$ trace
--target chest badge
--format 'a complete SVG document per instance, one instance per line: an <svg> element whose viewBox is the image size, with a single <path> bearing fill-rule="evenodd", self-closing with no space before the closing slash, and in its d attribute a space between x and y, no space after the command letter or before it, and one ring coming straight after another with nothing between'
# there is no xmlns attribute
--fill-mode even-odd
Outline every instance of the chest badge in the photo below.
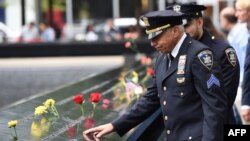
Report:
<svg viewBox="0 0 250 141"><path fill-rule="evenodd" d="M210 71L213 66L213 56L212 52L208 50L205 50L201 52L198 54L198 57L200 61L202 64L203 65L208 69L209 69Z"/></svg>
<svg viewBox="0 0 250 141"><path fill-rule="evenodd" d="M177 75L184 75L185 73L186 57L186 55L182 55L179 57L178 66Z"/></svg>
<svg viewBox="0 0 250 141"><path fill-rule="evenodd" d="M225 50L226 55L228 60L231 64L234 68L235 67L237 63L237 56L235 50L233 48L229 48Z"/></svg>

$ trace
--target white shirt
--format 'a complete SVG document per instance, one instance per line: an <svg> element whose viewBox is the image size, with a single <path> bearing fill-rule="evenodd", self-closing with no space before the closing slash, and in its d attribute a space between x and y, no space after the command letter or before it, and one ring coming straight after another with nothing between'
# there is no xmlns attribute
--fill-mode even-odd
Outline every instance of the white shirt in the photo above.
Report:
<svg viewBox="0 0 250 141"><path fill-rule="evenodd" d="M181 38L176 45L172 51L171 54L175 59L178 54L179 50L181 46L184 41L184 40L186 37L187 36L186 33L184 33Z"/></svg>
<svg viewBox="0 0 250 141"><path fill-rule="evenodd" d="M240 68L240 86L242 85L243 79L244 68L245 60L246 47L248 42L249 31L247 29L247 24L245 23L239 23L235 25L235 26L231 31L228 36L228 40L230 45L235 49L239 62Z"/></svg>
<svg viewBox="0 0 250 141"><path fill-rule="evenodd" d="M171 53L172 57L175 58L176 58L176 57L178 54L180 48L183 42L187 35L185 34L187 33L184 33L174 48ZM169 68L171 64L171 60L169 54L167 54L168 59L170 60L168 64L168 66Z"/></svg>

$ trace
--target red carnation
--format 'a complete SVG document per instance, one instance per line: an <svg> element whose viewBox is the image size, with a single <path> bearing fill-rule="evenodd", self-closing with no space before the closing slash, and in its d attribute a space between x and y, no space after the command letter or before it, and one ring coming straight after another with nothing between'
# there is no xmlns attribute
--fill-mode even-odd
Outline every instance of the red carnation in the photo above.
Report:
<svg viewBox="0 0 250 141"><path fill-rule="evenodd" d="M90 97L90 101L94 103L98 103L100 100L102 95L100 94L102 93L98 93L94 92L96 93L91 93Z"/></svg>
<svg viewBox="0 0 250 141"><path fill-rule="evenodd" d="M147 74L151 76L155 75L154 74L154 69L152 68L148 68L147 70Z"/></svg>
<svg viewBox="0 0 250 141"><path fill-rule="evenodd" d="M93 108L92 117L94 117L94 115L97 103L100 101L102 95L100 93L94 92L95 93L91 93L90 96L90 101L92 102Z"/></svg>
<svg viewBox="0 0 250 141"><path fill-rule="evenodd" d="M80 94L82 93L78 94L73 97L73 100L77 105L78 103L81 109L82 115L84 115L84 111L82 103L86 102L85 101L82 94Z"/></svg>
<svg viewBox="0 0 250 141"><path fill-rule="evenodd" d="M78 104L82 104L84 101L83 95L81 94L77 94L79 95L75 95L73 98L74 102Z"/></svg>

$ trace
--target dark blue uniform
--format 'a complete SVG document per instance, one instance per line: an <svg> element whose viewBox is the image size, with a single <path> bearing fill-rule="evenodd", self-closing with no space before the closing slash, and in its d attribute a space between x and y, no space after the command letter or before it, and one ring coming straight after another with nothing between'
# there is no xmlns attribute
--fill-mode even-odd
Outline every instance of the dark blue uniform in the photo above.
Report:
<svg viewBox="0 0 250 141"><path fill-rule="evenodd" d="M225 115L227 111L227 98L222 88L221 75L217 64L213 57L214 55L210 48L204 45L188 36L187 36L181 46L177 56L172 62L170 68L167 68L168 60L165 54L160 54L156 61L155 72L151 85L148 87L147 92L133 107L129 112L112 123L116 132L120 135L122 135L135 126L140 123L161 106L163 116L167 141L197 140L198 141L223 141L223 125L225 122Z"/></svg>
<svg viewBox="0 0 250 141"><path fill-rule="evenodd" d="M233 47L232 47L227 43L224 41L220 40L212 39L211 35L204 29L204 33L199 41L211 48L214 52L215 56L215 58L219 63L220 65L223 78L224 90L228 97L229 118L227 123L231 124L235 124L235 120L233 110L233 106L235 99L237 95L237 88L238 90L240 72L238 60L236 53Z"/></svg>

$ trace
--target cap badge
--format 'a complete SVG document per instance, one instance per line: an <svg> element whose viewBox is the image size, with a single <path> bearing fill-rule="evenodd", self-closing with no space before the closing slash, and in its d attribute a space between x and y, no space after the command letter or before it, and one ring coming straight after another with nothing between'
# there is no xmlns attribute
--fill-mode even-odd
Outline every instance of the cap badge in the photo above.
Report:
<svg viewBox="0 0 250 141"><path fill-rule="evenodd" d="M143 16L143 20L145 24L145 26L150 26L149 21L148 23L148 18L144 17Z"/></svg>
<svg viewBox="0 0 250 141"><path fill-rule="evenodd" d="M179 5L174 5L173 8L174 11L178 13L181 13L181 6Z"/></svg>

